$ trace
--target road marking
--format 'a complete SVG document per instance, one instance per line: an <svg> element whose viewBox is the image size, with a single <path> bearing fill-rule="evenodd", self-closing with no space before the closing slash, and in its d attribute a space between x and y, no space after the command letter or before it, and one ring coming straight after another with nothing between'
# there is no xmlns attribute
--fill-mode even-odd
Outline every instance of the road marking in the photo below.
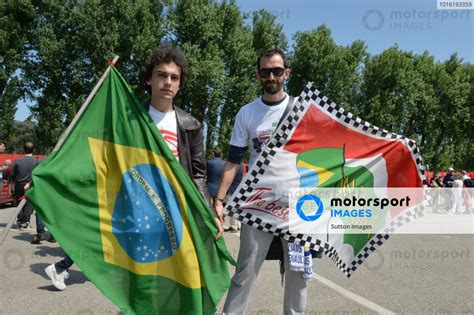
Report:
<svg viewBox="0 0 474 315"><path fill-rule="evenodd" d="M313 277L315 280L332 289L361 305L376 312L380 314L388 314L393 315L397 314L393 312L356 294L334 283L320 275L315 273ZM240 235L240 231L239 233L229 233L227 234L238 236Z"/></svg>
<svg viewBox="0 0 474 315"><path fill-rule="evenodd" d="M240 232L241 234L240 230L237 232L233 232L225 231L224 234L229 235L233 235L241 237L240 236Z"/></svg>
<svg viewBox="0 0 474 315"><path fill-rule="evenodd" d="M380 314L389 314L391 315L395 313L383 307L364 298L334 283L318 274L314 274L313 279L334 290L348 298L359 304Z"/></svg>

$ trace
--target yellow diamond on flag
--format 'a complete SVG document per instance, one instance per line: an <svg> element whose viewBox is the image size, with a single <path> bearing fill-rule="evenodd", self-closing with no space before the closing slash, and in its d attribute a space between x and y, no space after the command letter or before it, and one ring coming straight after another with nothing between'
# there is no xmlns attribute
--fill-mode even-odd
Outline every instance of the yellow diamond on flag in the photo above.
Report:
<svg viewBox="0 0 474 315"><path fill-rule="evenodd" d="M148 150L120 145L105 141L89 138L90 148L97 174L97 191L99 198L99 207L100 229L105 262L119 266L139 275L159 275L173 280L190 288L201 288L202 284L198 261L187 223L187 206L182 189L165 159Z"/></svg>

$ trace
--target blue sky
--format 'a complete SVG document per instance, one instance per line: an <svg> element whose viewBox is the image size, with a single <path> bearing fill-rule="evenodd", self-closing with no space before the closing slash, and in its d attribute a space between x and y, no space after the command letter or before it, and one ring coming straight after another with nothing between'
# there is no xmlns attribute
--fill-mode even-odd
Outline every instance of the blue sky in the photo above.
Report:
<svg viewBox="0 0 474 315"><path fill-rule="evenodd" d="M436 10L436 0L382 0L372 1L338 0L294 0L290 1L276 0L259 0L255 1L245 0L237 1L243 12L250 12L263 8L275 14L278 22L284 26L284 30L292 45L291 35L299 31L307 31L315 28L322 24L326 24L332 31L333 39L340 45L347 45L356 40L362 40L366 42L369 53L376 54L397 43L404 50L420 53L427 49L439 61L444 61L453 53L457 52L466 62L474 63L473 44L474 10Z"/></svg>
<svg viewBox="0 0 474 315"><path fill-rule="evenodd" d="M348 45L356 40L362 40L366 43L368 51L372 54L377 54L396 44L403 50L410 51L421 54L426 50L438 61L443 61L449 58L451 54L456 53L467 62L474 63L473 39L474 35L474 10L436 10L436 0L373 0L367 1L339 0L236 0L243 12L250 12L261 9L265 9L276 15L278 23L282 24L289 41L291 51L293 42L292 37L295 32L312 30L322 24L326 24L332 30L332 37L338 45ZM24 120L30 113L23 102L16 113L16 120Z"/></svg>

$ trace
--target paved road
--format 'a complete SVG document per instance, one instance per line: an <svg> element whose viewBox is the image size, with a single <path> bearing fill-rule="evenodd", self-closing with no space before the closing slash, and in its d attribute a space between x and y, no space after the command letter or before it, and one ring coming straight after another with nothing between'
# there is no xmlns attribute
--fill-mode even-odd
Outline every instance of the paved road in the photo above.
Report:
<svg viewBox="0 0 474 315"><path fill-rule="evenodd" d="M378 251L371 255L361 268L349 280L326 258L315 261L315 279L309 283L308 314L374 314L378 313L441 314L474 314L474 235L394 235ZM62 258L63 252L57 245L46 242L40 245L33 245L29 243L35 231L24 231L12 230L0 250L0 314L119 314L118 309L100 293L75 266L70 272L70 277L67 281L68 286L65 292L57 291L50 283L43 271L46 266ZM258 279L248 310L248 314L282 314L282 291L277 262L265 262ZM239 245L239 234L225 234L229 250L236 257ZM12 208L0 209L0 230L4 227L13 210Z"/></svg>

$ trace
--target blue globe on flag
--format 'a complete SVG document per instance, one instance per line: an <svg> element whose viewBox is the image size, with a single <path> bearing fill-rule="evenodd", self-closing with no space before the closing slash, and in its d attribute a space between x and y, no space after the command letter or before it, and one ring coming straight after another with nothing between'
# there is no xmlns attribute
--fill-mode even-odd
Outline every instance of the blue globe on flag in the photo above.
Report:
<svg viewBox="0 0 474 315"><path fill-rule="evenodd" d="M148 263L162 260L174 255L182 241L183 223L176 195L169 182L157 166L150 164L141 164L130 169L122 175L122 183L115 204L112 216L112 232L124 250L135 262Z"/></svg>

